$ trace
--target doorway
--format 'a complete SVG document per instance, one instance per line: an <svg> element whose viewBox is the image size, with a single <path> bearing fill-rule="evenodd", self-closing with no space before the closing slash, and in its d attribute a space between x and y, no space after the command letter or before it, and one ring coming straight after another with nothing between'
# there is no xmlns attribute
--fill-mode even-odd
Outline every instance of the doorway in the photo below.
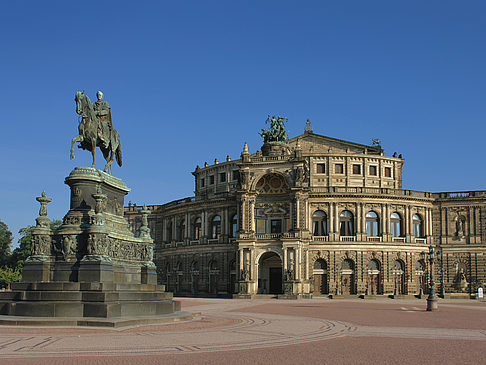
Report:
<svg viewBox="0 0 486 365"><path fill-rule="evenodd" d="M259 261L258 280L258 293L263 294L278 294L282 293L282 262L280 258L276 253L272 252L265 252L261 257Z"/></svg>

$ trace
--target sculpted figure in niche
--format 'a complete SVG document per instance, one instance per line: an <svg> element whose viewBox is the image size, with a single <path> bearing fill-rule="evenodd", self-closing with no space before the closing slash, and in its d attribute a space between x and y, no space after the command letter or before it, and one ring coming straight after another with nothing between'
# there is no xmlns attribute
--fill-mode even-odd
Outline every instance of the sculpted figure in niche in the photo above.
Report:
<svg viewBox="0 0 486 365"><path fill-rule="evenodd" d="M461 238L465 236L465 217L457 213L456 219L456 236Z"/></svg>

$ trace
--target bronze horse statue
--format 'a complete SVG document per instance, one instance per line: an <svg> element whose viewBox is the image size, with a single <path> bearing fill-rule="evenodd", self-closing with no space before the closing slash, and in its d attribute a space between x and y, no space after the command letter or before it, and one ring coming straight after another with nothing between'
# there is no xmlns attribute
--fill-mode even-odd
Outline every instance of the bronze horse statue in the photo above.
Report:
<svg viewBox="0 0 486 365"><path fill-rule="evenodd" d="M70 158L74 160L74 146L76 142L79 142L78 148L91 151L93 162L92 167L95 168L96 162L96 147L100 148L107 163L104 168L104 172L109 172L111 176L111 165L115 159L120 167L122 166L122 158L120 137L118 132L113 127L111 130L108 147L105 147L100 138L99 134L101 129L100 124L101 122L96 115L89 97L83 92L78 91L75 96L76 106L76 112L80 117L81 120L78 127L79 134L72 140Z"/></svg>

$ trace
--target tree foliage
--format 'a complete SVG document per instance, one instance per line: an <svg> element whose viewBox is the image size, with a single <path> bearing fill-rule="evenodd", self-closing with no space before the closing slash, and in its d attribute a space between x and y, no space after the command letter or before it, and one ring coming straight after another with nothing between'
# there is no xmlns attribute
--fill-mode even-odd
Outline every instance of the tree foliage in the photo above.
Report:
<svg viewBox="0 0 486 365"><path fill-rule="evenodd" d="M8 288L10 284L10 283L18 281L21 279L21 270L19 267L15 268L16 269L10 267L4 266L5 267L0 267L0 288Z"/></svg>
<svg viewBox="0 0 486 365"><path fill-rule="evenodd" d="M8 227L4 222L0 221L0 266L4 266L8 264L11 253L12 233L9 231Z"/></svg>

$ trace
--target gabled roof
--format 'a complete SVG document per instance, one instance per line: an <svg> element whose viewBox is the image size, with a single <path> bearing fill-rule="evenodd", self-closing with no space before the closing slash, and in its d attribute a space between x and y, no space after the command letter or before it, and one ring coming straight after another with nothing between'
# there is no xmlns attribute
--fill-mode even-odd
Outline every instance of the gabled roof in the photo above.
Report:
<svg viewBox="0 0 486 365"><path fill-rule="evenodd" d="M320 135L310 132L305 132L304 134L294 137L289 140L289 144L294 148L298 140L301 147L304 152L310 152L310 151L318 153L320 152L327 153L331 151L335 153L338 152L344 152L348 151L352 153L363 153L366 149L368 154L380 154L385 151L379 146L371 146L357 143Z"/></svg>

